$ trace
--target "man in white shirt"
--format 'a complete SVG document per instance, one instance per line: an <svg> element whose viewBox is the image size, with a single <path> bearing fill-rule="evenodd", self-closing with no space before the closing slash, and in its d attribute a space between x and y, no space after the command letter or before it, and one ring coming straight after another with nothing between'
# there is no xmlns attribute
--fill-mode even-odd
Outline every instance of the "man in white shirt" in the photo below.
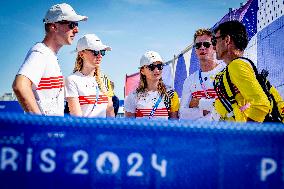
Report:
<svg viewBox="0 0 284 189"><path fill-rule="evenodd" d="M194 46L198 58L200 63L200 69L192 74L184 81L182 95L181 99L180 114L180 119L201 120L212 120L212 116L213 104L217 95L214 89L213 82L216 74L225 68L225 63L218 63L215 57L215 51L211 43L212 33L209 29L200 29L195 32L194 37Z"/></svg>
<svg viewBox="0 0 284 189"><path fill-rule="evenodd" d="M43 21L45 25L45 37L42 42L36 43L28 52L25 59L16 76L12 87L16 95L18 100L25 112L36 114L45 115L64 116L64 79L58 63L57 54L60 48L64 45L71 45L76 34L79 30L77 22L87 20L86 16L78 15L71 6L65 3L54 5L48 10Z"/></svg>

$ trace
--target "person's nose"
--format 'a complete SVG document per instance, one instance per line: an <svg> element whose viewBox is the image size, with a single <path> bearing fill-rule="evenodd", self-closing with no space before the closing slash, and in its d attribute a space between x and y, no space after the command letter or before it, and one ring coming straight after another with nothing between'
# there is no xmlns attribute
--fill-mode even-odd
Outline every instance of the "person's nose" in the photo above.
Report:
<svg viewBox="0 0 284 189"><path fill-rule="evenodd" d="M78 33L79 31L79 27L77 26L76 25L73 29L73 33Z"/></svg>

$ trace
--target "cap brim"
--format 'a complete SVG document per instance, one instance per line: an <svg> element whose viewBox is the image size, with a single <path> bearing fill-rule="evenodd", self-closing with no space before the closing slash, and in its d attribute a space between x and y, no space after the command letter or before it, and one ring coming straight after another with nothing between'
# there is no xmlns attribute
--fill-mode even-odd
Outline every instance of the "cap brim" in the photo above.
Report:
<svg viewBox="0 0 284 189"><path fill-rule="evenodd" d="M97 46L90 49L93 50L98 51L101 50L106 50L111 51L112 50L111 47L104 45L99 45L101 46Z"/></svg>
<svg viewBox="0 0 284 189"><path fill-rule="evenodd" d="M65 17L64 20L68 21L77 22L81 21L85 21L89 18L87 16L75 15L71 15L73 16Z"/></svg>

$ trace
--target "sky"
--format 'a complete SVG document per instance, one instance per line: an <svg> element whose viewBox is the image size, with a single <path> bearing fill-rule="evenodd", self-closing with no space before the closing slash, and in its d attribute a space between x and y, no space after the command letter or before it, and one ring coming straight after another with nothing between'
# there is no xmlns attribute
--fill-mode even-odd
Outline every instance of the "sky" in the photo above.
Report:
<svg viewBox="0 0 284 189"><path fill-rule="evenodd" d="M88 21L79 23L79 32L76 36L72 45L62 47L58 53L59 63L64 76L70 75L74 67L76 55L73 51L79 38L85 34L90 33L94 33L101 39L104 44L111 46L112 50L104 56L101 67L103 71L115 84L115 93L120 99L124 99L124 92L125 76L138 72L139 62L142 55L148 50L153 50L158 52L163 58L165 62L177 55L189 45L192 44L194 32L200 28L210 28L226 14L227 14L230 8L239 8L241 2L245 3L245 0L179 0L175 1L171 0L76 0L66 1L42 0L11 0L9 1L1 1L0 12L0 52L2 72L0 75L0 96L7 92L12 92L11 86L13 82L14 78L23 62L28 51L36 42L41 42L44 37L44 26L42 21L47 11L52 5L65 2L71 5L75 10L79 14L88 16Z"/></svg>

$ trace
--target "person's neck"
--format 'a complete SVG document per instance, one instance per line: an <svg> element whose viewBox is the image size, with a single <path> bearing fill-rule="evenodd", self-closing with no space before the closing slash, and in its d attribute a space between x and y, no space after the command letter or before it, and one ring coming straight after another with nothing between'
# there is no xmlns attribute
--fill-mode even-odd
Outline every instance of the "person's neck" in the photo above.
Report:
<svg viewBox="0 0 284 189"><path fill-rule="evenodd" d="M200 61L200 68L202 72L207 72L212 70L218 65L216 61L214 60L203 60L205 61Z"/></svg>
<svg viewBox="0 0 284 189"><path fill-rule="evenodd" d="M47 34L42 42L43 43L49 48L56 54L57 54L59 50L63 45L59 44L55 38L51 36L48 35Z"/></svg>
<svg viewBox="0 0 284 189"><path fill-rule="evenodd" d="M234 61L233 60L243 56L243 53L245 52L235 49L233 50L227 53L229 54L224 58L224 61L227 65L231 63L230 62Z"/></svg>
<svg viewBox="0 0 284 189"><path fill-rule="evenodd" d="M157 91L158 89L158 85L159 81L154 82L152 81L148 82L150 81L147 81L147 90L150 91Z"/></svg>
<svg viewBox="0 0 284 189"><path fill-rule="evenodd" d="M98 68L94 67L90 67L84 66L83 67L80 72L84 75L87 76L93 77L97 71Z"/></svg>

